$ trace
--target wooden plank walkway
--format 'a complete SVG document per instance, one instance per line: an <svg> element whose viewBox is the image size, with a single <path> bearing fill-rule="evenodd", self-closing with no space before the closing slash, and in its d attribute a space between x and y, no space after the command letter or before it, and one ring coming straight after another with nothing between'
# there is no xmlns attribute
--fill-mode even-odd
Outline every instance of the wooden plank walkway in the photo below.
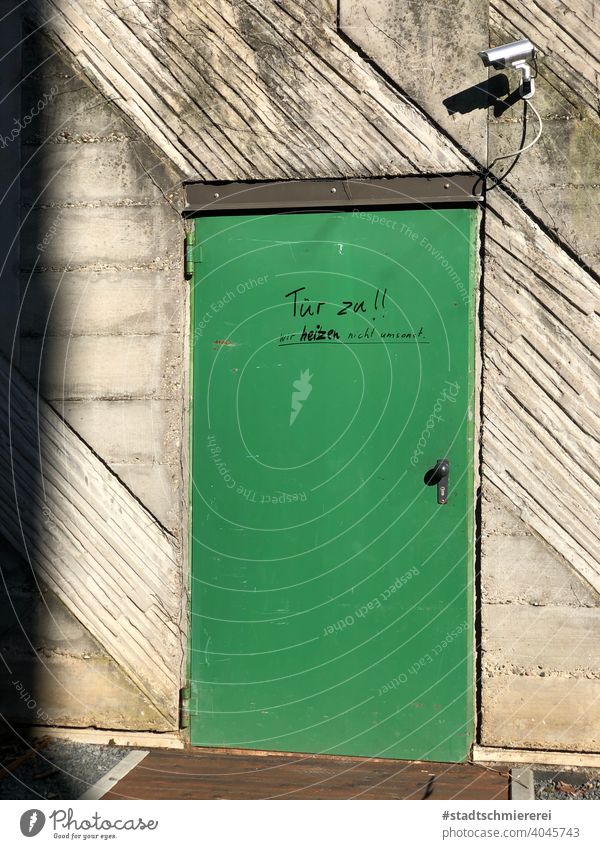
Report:
<svg viewBox="0 0 600 849"><path fill-rule="evenodd" d="M472 764L448 764L344 757L228 752L220 750L195 749L186 751L154 750L102 798L107 799L198 799L430 799L447 800L456 799L485 800L508 799L508 773L500 768L491 769Z"/></svg>

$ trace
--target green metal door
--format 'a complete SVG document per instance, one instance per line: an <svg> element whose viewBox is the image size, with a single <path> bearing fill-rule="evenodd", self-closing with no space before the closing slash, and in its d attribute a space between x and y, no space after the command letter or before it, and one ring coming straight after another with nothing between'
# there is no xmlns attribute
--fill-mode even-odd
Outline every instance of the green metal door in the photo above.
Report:
<svg viewBox="0 0 600 849"><path fill-rule="evenodd" d="M473 733L472 596L474 353L474 272L476 260L476 210L455 208L206 216L195 219L193 323L191 739L194 745L448 761L467 759ZM438 486L424 483L440 458L450 461L446 503L438 503Z"/></svg>

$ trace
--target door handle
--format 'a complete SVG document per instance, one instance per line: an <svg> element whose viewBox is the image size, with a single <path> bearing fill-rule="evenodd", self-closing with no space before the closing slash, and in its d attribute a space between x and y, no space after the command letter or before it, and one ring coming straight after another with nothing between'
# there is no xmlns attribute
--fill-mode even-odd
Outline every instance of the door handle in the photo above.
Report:
<svg viewBox="0 0 600 849"><path fill-rule="evenodd" d="M429 486L437 485L437 500L438 504L446 504L448 493L448 481L450 466L449 460L445 458L443 459L438 459L435 466L426 472L424 479L425 484Z"/></svg>

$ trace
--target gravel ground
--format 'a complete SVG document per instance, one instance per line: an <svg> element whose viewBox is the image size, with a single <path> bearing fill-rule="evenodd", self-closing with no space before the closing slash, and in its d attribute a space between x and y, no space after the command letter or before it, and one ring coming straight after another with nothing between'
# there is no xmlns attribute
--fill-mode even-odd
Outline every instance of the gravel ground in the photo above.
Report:
<svg viewBox="0 0 600 849"><path fill-rule="evenodd" d="M600 770L572 771L542 771L534 770L534 793L536 799L561 800L600 799Z"/></svg>
<svg viewBox="0 0 600 849"><path fill-rule="evenodd" d="M54 740L23 742L19 740L0 743L0 764L5 769L0 769L0 799L43 799L74 800L79 798L88 788L109 771L132 750L113 746L86 744Z"/></svg>

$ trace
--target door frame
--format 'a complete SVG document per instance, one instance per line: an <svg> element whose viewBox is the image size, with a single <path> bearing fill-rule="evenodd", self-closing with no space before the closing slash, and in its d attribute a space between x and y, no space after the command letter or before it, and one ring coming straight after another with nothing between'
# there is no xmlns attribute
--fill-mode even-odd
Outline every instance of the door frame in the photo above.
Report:
<svg viewBox="0 0 600 849"><path fill-rule="evenodd" d="M442 208L456 206L480 209L475 250L474 281L474 325L473 424L472 561L472 593L473 639L472 649L473 701L473 745L479 744L481 719L481 658L478 649L481 631L480 611L481 513L480 493L482 461L481 447L483 258L485 207L485 182L479 174L472 172L447 175L426 175L395 177L226 182L187 181L183 183L185 203L182 213L188 234L194 232L194 219L208 215L235 213L301 212L311 210L359 210L369 207L392 209L407 207ZM191 617L192 587L192 567L191 476L193 425L193 362L194 272L188 273L188 240L186 235L185 276L190 285L187 295L188 323L186 391L187 413L185 417L182 459L186 471L184 516L187 526L184 530L185 559L187 571L185 582L184 613L187 629L184 687L181 692L180 730L189 743L190 734L189 711L192 626Z"/></svg>

